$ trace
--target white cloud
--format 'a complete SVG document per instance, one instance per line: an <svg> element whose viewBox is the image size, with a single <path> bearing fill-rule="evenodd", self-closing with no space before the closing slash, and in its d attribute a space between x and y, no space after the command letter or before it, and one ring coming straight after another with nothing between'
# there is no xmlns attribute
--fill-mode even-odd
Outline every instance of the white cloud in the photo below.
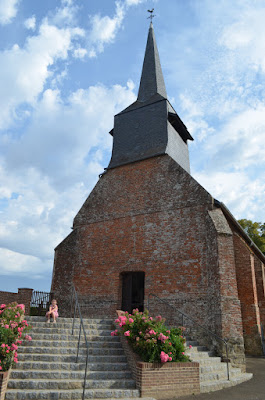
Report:
<svg viewBox="0 0 265 400"><path fill-rule="evenodd" d="M43 91L44 85L49 77L54 75L50 68L56 61L60 59L65 60L68 56L68 52L73 49L72 42L75 38L84 34L83 30L76 28L72 28L60 29L51 25L45 20L40 27L39 34L28 38L23 49L16 45L11 48L0 53L0 63L1 67L0 74L0 78L3 83L1 88L0 99L0 129L7 128L11 123L17 117L16 108L22 103L34 104L39 94Z"/></svg>
<svg viewBox="0 0 265 400"><path fill-rule="evenodd" d="M75 58L79 58L81 59L85 57L87 53L87 50L83 48L77 48L76 50L75 48L73 55Z"/></svg>
<svg viewBox="0 0 265 400"><path fill-rule="evenodd" d="M15 279L15 277L20 276L30 277L36 279L43 277L43 271L51 272L52 268L51 260L47 261L42 260L37 257L29 256L2 248L0 248L0 255L1 275L12 275Z"/></svg>
<svg viewBox="0 0 265 400"><path fill-rule="evenodd" d="M16 16L19 2L21 1L19 0L0 0L0 24L5 25L6 25L12 22L13 18Z"/></svg>
<svg viewBox="0 0 265 400"><path fill-rule="evenodd" d="M64 101L59 91L47 89L32 111L31 120L20 138L15 139L7 135L5 142L5 155L0 162L0 198L8 201L1 214L0 225L0 260L0 270L3 275L14 271L21 276L32 271L39 276L50 273L53 261L53 249L71 230L73 218L91 190L109 160L112 138L108 133L113 125L113 115L135 100L135 96L132 91L133 85L131 81L126 88L116 84L109 88L99 85L75 91ZM99 113L104 108L104 114Z"/></svg>
<svg viewBox="0 0 265 400"><path fill-rule="evenodd" d="M194 174L194 178L216 198L224 203L234 214L235 218L239 219L242 218L252 219L256 220L257 214L259 214L259 218L263 221L265 220L264 200L265 188L265 184L263 178L256 178L252 179L244 172L226 172L210 170L202 172L198 172Z"/></svg>
<svg viewBox="0 0 265 400"><path fill-rule="evenodd" d="M31 17L26 20L25 20L24 24L27 29L35 30L36 22L36 18L34 15Z"/></svg>
<svg viewBox="0 0 265 400"><path fill-rule="evenodd" d="M91 17L91 30L89 36L90 42L96 47L92 47L92 51L96 52L102 52L104 49L104 44L108 43L113 42L119 29L120 28L125 15L125 10L124 5L117 1L115 3L116 6L114 18L107 16L101 16L97 14Z"/></svg>

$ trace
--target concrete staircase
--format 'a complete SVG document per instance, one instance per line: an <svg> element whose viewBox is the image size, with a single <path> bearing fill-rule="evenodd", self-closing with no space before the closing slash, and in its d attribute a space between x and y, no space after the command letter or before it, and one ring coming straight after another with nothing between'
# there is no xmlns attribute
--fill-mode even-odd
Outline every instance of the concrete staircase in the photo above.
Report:
<svg viewBox="0 0 265 400"><path fill-rule="evenodd" d="M194 341L190 338L186 336L186 346L192 345L191 349L187 348L187 353L190 357L192 361L200 362L200 385L201 393L205 393L218 390L236 385L246 381L252 378L253 374L249 373L242 373L239 368L232 368L229 364L230 378L229 382L227 379L227 367L226 363L222 362L220 357L215 357L213 353L208 350L206 346L200 346L198 342Z"/></svg>
<svg viewBox="0 0 265 400"><path fill-rule="evenodd" d="M81 399L85 367L86 351L84 340L82 339L78 363L75 363L79 329L79 323L77 322L73 337L71 333L71 319L59 318L57 324L46 324L44 317L28 317L27 319L33 327L31 334L33 340L20 347L18 355L19 363L12 371L5 400L58 399ZM110 333L113 328L113 320L86 319L85 324L89 342L89 360L85 399L127 399L139 397L139 391L135 389L135 383L132 377L120 342L119 337L111 337Z"/></svg>

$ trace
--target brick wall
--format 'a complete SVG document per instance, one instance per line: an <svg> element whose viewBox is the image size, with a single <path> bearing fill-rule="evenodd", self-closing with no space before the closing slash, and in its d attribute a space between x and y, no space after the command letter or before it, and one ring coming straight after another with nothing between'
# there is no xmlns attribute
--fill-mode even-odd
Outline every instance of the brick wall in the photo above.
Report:
<svg viewBox="0 0 265 400"><path fill-rule="evenodd" d="M255 256L245 241L241 238L237 232L234 232L233 239L234 237L235 259L237 280L239 297L241 302L241 307L243 324L245 348L246 354L257 355L263 355L262 347L260 322L261 324L260 315L256 276L258 272L257 269L259 263L257 259L255 264ZM261 290L260 286L261 282L258 282L259 290Z"/></svg>
<svg viewBox="0 0 265 400"><path fill-rule="evenodd" d="M244 359L241 312L237 290L232 233L221 211L214 208L212 197L193 178L168 156L164 155L110 170L101 178L75 218L73 232L57 247L54 266L52 289L59 301L61 315L69 313L69 287L72 279L82 300L87 304L86 310L89 316L114 316L115 310L121 308L122 284L121 273L132 271L145 271L145 307L149 293L154 293L189 315L198 323L223 337L229 336L237 353L234 358L238 358L238 365L242 366ZM193 336L206 341L208 345L212 345L212 338L198 332L192 323ZM219 345L219 352L224 351Z"/></svg>
<svg viewBox="0 0 265 400"><path fill-rule="evenodd" d="M9 377L10 373L10 370L3 372L0 371L0 400L4 400L5 399L5 395L7 387Z"/></svg>
<svg viewBox="0 0 265 400"><path fill-rule="evenodd" d="M30 314L30 305L33 289L25 288L18 288L18 293L14 293L10 292L0 291L0 303L8 304L13 302L17 302L19 304L24 304L25 306L25 314L28 315Z"/></svg>
<svg viewBox="0 0 265 400"><path fill-rule="evenodd" d="M157 399L175 398L191 394L200 394L200 386L199 363L194 362L176 363L167 363L163 364L159 363L148 363L140 361L139 356L132 351L127 341L124 337L121 337L122 345L127 358L128 363L133 375L133 377L136 382L136 386L140 391L141 397L154 397Z"/></svg>

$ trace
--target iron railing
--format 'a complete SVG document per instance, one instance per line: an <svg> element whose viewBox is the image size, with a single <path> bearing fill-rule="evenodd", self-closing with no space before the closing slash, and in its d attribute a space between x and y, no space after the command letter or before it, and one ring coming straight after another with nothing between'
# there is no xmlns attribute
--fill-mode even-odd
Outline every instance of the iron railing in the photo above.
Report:
<svg viewBox="0 0 265 400"><path fill-rule="evenodd" d="M86 399L85 398L86 381L87 377L87 370L88 364L89 348L86 333L83 320L77 293L75 288L73 284L72 288L71 307L71 317L74 310L73 318L72 331L72 335L74 334L74 330L76 315L77 313L79 316L80 321L79 332L79 337L78 342L76 360L76 364L78 361L79 354L81 335L81 331L83 331L86 347L86 359L85 372L83 388L82 400Z"/></svg>
<svg viewBox="0 0 265 400"><path fill-rule="evenodd" d="M225 346L226 354L226 359L225 361L227 365L227 379L230 380L229 362L228 353L228 344L227 340L223 339L207 328L199 324L192 318L183 312L177 309L173 306L167 301L161 298L154 294L150 293L148 296L148 310L150 310L150 297L154 297L160 301L168 306L176 312L180 314L182 319L182 326L184 326L184 322L185 318L192 322L195 326L200 328L207 332L210 335L214 337L218 340L223 342Z"/></svg>
<svg viewBox="0 0 265 400"><path fill-rule="evenodd" d="M36 311L35 312L39 315L45 314L49 307L49 305L51 302L53 295L53 293L51 292L33 291L32 294L30 306L31 308L31 314L35 308Z"/></svg>

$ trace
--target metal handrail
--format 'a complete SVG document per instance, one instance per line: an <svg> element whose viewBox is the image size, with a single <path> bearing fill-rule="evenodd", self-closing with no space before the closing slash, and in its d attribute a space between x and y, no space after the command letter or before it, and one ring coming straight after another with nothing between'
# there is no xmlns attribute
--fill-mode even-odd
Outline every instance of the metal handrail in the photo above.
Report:
<svg viewBox="0 0 265 400"><path fill-rule="evenodd" d="M211 331L207 328L199 324L192 318L183 312L177 309L168 302L165 300L152 293L151 292L148 296L148 310L150 310L150 298L151 296L156 298L160 301L164 303L175 311L182 315L182 326L184 326L184 318L186 318L191 321L193 322L193 324L201 328L206 331L207 331L207 333L213 336L217 339L221 341L225 344L226 354L226 361L225 359L227 366L227 379L230 380L229 362L228 353L228 342L224 339L220 337L213 332Z"/></svg>
<svg viewBox="0 0 265 400"><path fill-rule="evenodd" d="M73 322L72 329L72 336L74 332L74 327L76 315L76 311L78 311L79 316L80 320L79 335L77 351L76 360L76 364L78 361L80 344L81 334L81 329L83 330L84 338L85 338L86 350L87 350L86 355L86 361L85 372L83 388L82 400L86 399L85 398L86 381L87 377L87 373L89 349L87 338L84 325L77 294L75 287L72 284L72 291L71 310L71 314L72 316L73 306L74 308Z"/></svg>

